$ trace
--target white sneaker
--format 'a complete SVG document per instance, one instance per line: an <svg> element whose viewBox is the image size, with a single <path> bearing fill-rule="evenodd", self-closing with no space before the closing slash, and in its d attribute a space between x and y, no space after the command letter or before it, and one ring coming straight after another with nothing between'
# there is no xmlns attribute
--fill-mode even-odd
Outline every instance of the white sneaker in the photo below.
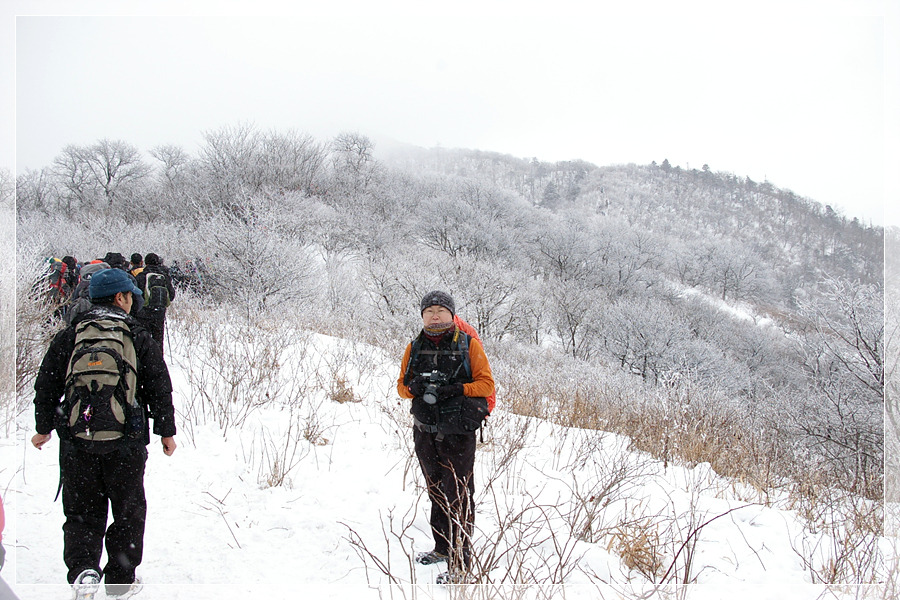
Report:
<svg viewBox="0 0 900 600"><path fill-rule="evenodd" d="M130 598L138 593L142 588L143 586L141 578L137 576L132 584L107 584L106 589L107 597L112 599L123 600Z"/></svg>
<svg viewBox="0 0 900 600"><path fill-rule="evenodd" d="M72 584L73 592L73 598L76 600L93 600L98 592L100 584L100 575L95 569L86 569L80 573Z"/></svg>

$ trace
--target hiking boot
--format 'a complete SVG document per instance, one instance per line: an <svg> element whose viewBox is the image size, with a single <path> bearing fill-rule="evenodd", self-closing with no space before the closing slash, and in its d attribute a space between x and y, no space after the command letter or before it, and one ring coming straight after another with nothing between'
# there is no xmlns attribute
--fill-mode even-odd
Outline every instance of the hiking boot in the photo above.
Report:
<svg viewBox="0 0 900 600"><path fill-rule="evenodd" d="M455 569L439 574L436 578L435 583L439 585L455 585L472 584L476 582L472 575L465 571Z"/></svg>
<svg viewBox="0 0 900 600"><path fill-rule="evenodd" d="M130 598L139 592L142 588L142 582L140 578L136 576L134 582L130 584L106 584L106 594L109 599L123 600Z"/></svg>
<svg viewBox="0 0 900 600"><path fill-rule="evenodd" d="M93 600L98 592L100 584L100 575L95 569L86 569L80 573L72 584L73 592L73 598L76 600Z"/></svg>
<svg viewBox="0 0 900 600"><path fill-rule="evenodd" d="M433 551L418 553L415 558L415 562L422 565L429 565L441 562L446 562L448 559L448 555L432 550Z"/></svg>

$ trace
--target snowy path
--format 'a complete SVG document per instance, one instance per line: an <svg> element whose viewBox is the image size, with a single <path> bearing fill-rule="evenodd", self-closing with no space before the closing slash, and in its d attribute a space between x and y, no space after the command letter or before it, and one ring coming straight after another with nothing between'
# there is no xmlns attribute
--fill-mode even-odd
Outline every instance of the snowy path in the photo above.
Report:
<svg viewBox="0 0 900 600"><path fill-rule="evenodd" d="M349 376L360 402L336 403L315 392L296 411L267 407L252 413L241 427L224 432L215 422L180 427L176 454L166 458L154 435L146 472L148 515L144 560L138 571L146 584L138 599L225 599L254 597L289 598L299 589L316 598L445 597L449 591L430 585L440 566L410 568L408 555L431 547L426 501L417 483L420 478L410 455L410 432L404 426L405 410L393 393L395 364L385 356L373 376ZM688 598L819 598L823 588L810 585L794 547L803 530L793 513L755 505L703 465L690 469L662 465L628 449L626 441L607 434L562 428L498 411L494 416L476 465L478 500L476 548L485 556L492 548L504 556L489 575L494 583L508 583L512 573L525 573L545 584L562 577L568 598L596 598L645 580L625 565L622 550L637 526L669 545L685 540L693 527L711 521L697 534L692 569L700 585L691 587ZM0 441L2 483L9 515L5 541L11 555L3 576L23 599L65 598L69 594L62 557L62 507L53 501L58 480L56 439L39 452L25 444L34 431L31 414L20 415L16 440ZM185 345L175 344L168 359L176 387L176 406L188 405ZM273 454L287 447L301 457L283 485L269 488L264 482L273 470ZM359 539L406 587L415 582L419 587L386 588L389 580L350 539ZM330 357L341 342L315 335L313 356ZM310 423L318 427L317 445L297 433ZM590 498L606 481L617 485L602 497ZM504 588L494 588L486 597L508 597Z"/></svg>

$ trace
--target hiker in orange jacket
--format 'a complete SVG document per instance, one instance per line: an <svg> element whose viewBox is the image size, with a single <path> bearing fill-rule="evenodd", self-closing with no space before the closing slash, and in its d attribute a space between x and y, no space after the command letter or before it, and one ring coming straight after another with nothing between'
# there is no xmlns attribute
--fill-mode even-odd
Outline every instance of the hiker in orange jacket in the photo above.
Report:
<svg viewBox="0 0 900 600"><path fill-rule="evenodd" d="M486 398L494 393L494 382L489 363L479 340L466 333L454 322L455 304L451 296L445 292L435 291L425 295L420 304L423 329L405 350L397 383L397 394L412 401L414 448L424 476L431 504L430 522L435 545L432 551L418 554L416 561L422 565L448 561L448 571L438 576L438 583L461 583L466 581L471 564L471 535L474 524L474 463L477 432L489 412Z"/></svg>

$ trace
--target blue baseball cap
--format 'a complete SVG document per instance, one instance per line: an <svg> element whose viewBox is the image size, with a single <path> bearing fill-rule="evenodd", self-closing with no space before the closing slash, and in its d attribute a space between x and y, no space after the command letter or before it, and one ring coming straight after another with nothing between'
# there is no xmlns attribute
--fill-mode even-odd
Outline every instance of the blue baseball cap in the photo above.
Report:
<svg viewBox="0 0 900 600"><path fill-rule="evenodd" d="M91 277L89 287L89 295L91 299L111 297L120 292L131 292L142 297L142 291L134 284L130 275L124 271L116 268L111 268L102 270L97 272Z"/></svg>

